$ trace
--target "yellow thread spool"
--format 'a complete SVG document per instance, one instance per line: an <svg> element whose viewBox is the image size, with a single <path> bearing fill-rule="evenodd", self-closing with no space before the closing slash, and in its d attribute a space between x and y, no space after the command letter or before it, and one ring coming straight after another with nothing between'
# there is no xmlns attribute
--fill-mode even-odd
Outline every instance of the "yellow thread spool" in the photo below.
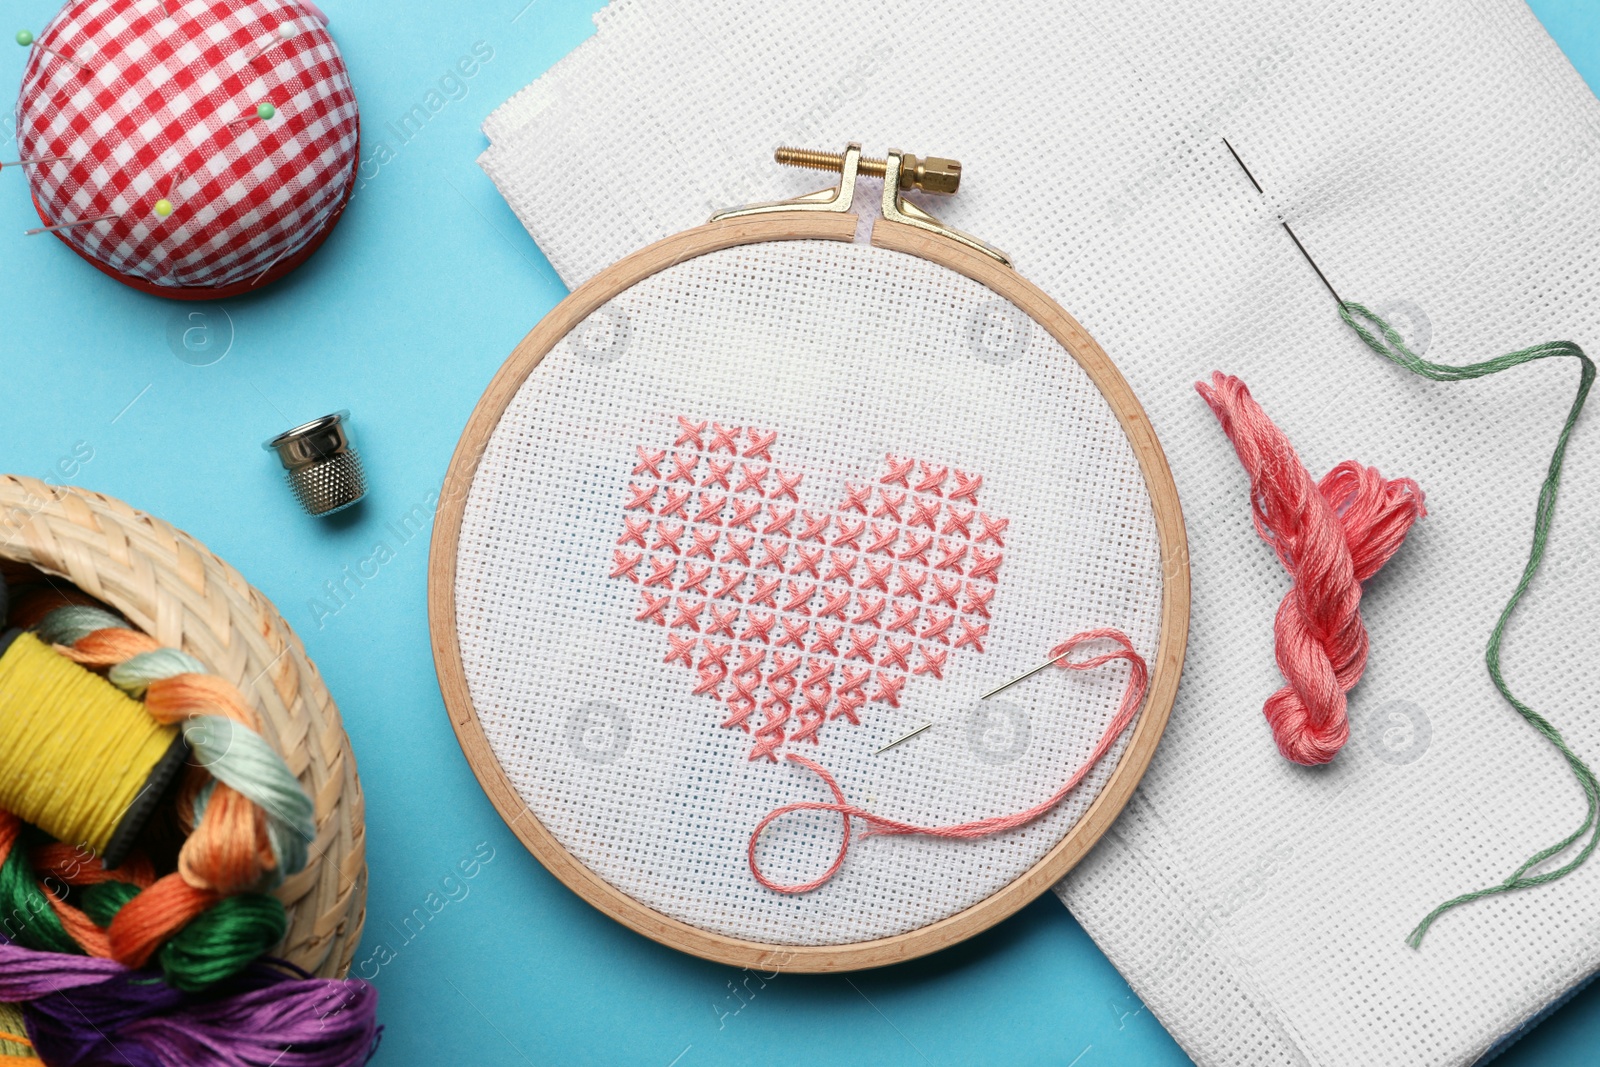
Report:
<svg viewBox="0 0 1600 1067"><path fill-rule="evenodd" d="M62 656L31 633L14 630L0 637L0 806L63 842L90 846L110 868L122 860L187 751L176 726L159 724L143 707L102 678Z"/></svg>

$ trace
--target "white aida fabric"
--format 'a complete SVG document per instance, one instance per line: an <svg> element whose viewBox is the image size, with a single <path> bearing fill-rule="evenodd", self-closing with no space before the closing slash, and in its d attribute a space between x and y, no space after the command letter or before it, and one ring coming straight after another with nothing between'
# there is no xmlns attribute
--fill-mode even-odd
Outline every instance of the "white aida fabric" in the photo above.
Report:
<svg viewBox="0 0 1600 1067"><path fill-rule="evenodd" d="M1483 665L1484 642L1525 561L1539 485L1576 382L1571 360L1455 385L1430 383L1379 360L1341 324L1328 294L1282 229L1287 219L1341 294L1385 313L1432 359L1460 364L1561 337L1600 351L1600 107L1522 3L1509 0L1213 2L813 3L801 34L786 6L737 0L630 0L603 12L597 36L490 117L484 165L569 285L652 239L701 222L712 208L816 189L818 175L773 168L769 152L780 142L836 149L851 140L958 158L966 165L964 190L935 213L996 243L1088 327L1131 381L1161 435L1185 503L1196 598L1185 679L1163 744L1128 810L1058 892L1180 1043L1203 1064L1456 1064L1479 1060L1600 966L1600 862L1545 888L1471 904L1441 919L1418 951L1402 940L1425 912L1452 895L1492 884L1581 824L1585 803L1561 760L1494 692ZM1422 484L1429 512L1362 601L1373 644L1367 674L1351 695L1352 742L1330 767L1289 766L1274 750L1260 705L1277 685L1270 624L1288 579L1249 525L1244 474L1191 383L1217 368L1243 377L1317 474L1350 457ZM1591 411L1574 434L1545 566L1506 637L1506 677L1592 763L1599 760L1600 434ZM1222 145L1227 136L1265 189L1259 194ZM659 180L637 181L637 160L660 160ZM993 416L1001 433L1027 402Z"/></svg>
<svg viewBox="0 0 1600 1067"><path fill-rule="evenodd" d="M456 580L460 643L472 700L497 758L535 814L581 862L642 903L705 930L766 943L833 946L915 930L979 902L1023 873L1063 836L1098 793L1123 749L1120 743L1062 805L1030 826L981 841L885 836L855 843L836 878L810 893L782 894L759 885L747 865L747 839L764 814L785 803L834 799L813 773L782 758L795 751L829 769L854 804L920 825L945 825L1028 809L1053 794L1101 740L1128 683L1127 665L1044 675L981 703L980 693L1035 666L1069 634L1115 626L1151 661L1158 643L1163 573L1151 502L1122 427L1094 383L1047 332L982 286L943 268L865 246L814 240L734 248L671 267L615 297L558 344L525 381L484 451L463 516ZM826 871L840 844L838 815L801 812L769 827L760 846L763 872L781 885L807 882ZM931 730L878 756L878 748L927 722Z"/></svg>

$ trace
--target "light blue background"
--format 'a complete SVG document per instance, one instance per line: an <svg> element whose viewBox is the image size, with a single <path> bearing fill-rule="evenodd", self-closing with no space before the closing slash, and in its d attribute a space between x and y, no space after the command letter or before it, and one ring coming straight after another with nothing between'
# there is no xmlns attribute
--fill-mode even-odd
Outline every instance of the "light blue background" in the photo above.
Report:
<svg viewBox="0 0 1600 1067"><path fill-rule="evenodd" d="M382 167L371 166L341 225L305 268L262 295L200 310L232 347L209 367L181 362L167 340L195 309L140 295L99 275L50 237L22 238L34 219L20 172L0 175L0 285L7 323L0 339L0 468L106 491L192 532L262 588L300 632L342 709L365 783L371 884L367 930L358 958L372 974L381 942L395 953L376 973L386 1038L376 1064L407 1065L858 1063L1188 1064L1187 1059L1053 895L980 937L926 960L846 977L780 976L768 983L664 949L606 919L556 882L510 835L475 783L445 718L433 671L425 621L426 538L412 540L334 616L319 618L308 603L439 486L459 432L486 382L522 335L565 293L557 277L475 164L485 115L591 33L596 0L494 0L486 3L324 0L356 85L369 145L480 40L495 52L468 86ZM293 423L348 406L373 485L363 509L342 522L301 517L261 441ZM1600 1042L1600 988L1588 989L1519 1043L1500 1062L1517 1066L1595 1063ZM1600 85L1600 14L1592 0L1537 0L1532 6L1592 85ZM496 852L460 899L408 939L400 924L481 841ZM0 31L43 27L52 0L0 0ZM25 52L0 49L0 82L18 83ZM68 479L56 466L81 441L94 458ZM0 118L0 158L14 158L10 115Z"/></svg>

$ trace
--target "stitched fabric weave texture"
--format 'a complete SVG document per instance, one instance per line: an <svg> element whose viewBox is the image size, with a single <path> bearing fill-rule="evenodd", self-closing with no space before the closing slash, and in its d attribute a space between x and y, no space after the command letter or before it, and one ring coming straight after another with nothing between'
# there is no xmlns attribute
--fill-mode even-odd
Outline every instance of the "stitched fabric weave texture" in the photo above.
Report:
<svg viewBox="0 0 1600 1067"><path fill-rule="evenodd" d="M792 802L834 800L823 781L785 756L798 752L825 765L864 808L902 823L942 827L1026 810L1052 795L1093 755L1129 690L1129 662L1044 674L981 703L979 695L1031 668L1067 634L1115 627L1148 662L1158 647L1163 571L1151 502L1122 425L1089 377L1045 330L980 284L929 262L857 244L805 240L734 248L690 260L652 276L602 306L558 344L528 377L489 440L465 507L457 565L457 616L465 674L487 737L518 792L567 849L622 892L701 929L777 944L845 944L914 930L978 903L1039 861L1098 795L1127 742L1124 733L1067 798L1035 822L979 841L918 836L866 838L826 886L789 896L759 885L747 859L751 832L769 811ZM761 871L777 885L801 884L829 868L841 846L838 815L810 810L772 824L761 843ZM927 722L932 729L878 756L884 744Z"/></svg>
<svg viewBox="0 0 1600 1067"><path fill-rule="evenodd" d="M980 511L976 504L983 478L941 464L888 454L878 478L847 483L833 509L799 507L804 472L782 469L773 462L780 433L678 416L669 463L669 450L637 446L618 545L638 547L613 549L611 577L640 585L637 621L665 628L666 663L679 663L695 673L694 692L727 702L726 727L755 733L749 758L776 761L786 740L818 742L823 722L844 718L854 724L868 700L898 709L902 691L913 674L942 679L951 652L983 650L1009 520Z"/></svg>
<svg viewBox="0 0 1600 1067"><path fill-rule="evenodd" d="M1417 951L1404 938L1430 909L1464 890L1493 883L1581 822L1587 801L1559 754L1501 699L1484 667L1484 642L1519 579L1547 465L1574 392L1570 360L1444 387L1385 364L1354 335L1279 223L1286 219L1343 297L1372 307L1426 360L1459 365L1562 337L1593 351L1600 331L1593 281L1600 238L1600 105L1518 0L1289 0L1285 3L889 2L865 7L819 0L803 37L775 6L740 0L625 0L602 11L597 35L489 118L483 164L566 282L574 285L644 243L702 222L713 209L815 190L822 176L773 166L775 145L893 147L961 159L963 191L928 208L1000 247L1093 333L1139 393L1172 463L1188 522L1196 600L1184 680L1164 741L1130 807L1058 892L1164 1025L1202 1064L1472 1064L1600 966L1600 871L1592 863L1551 885L1475 902L1441 916ZM1362 608L1373 652L1347 706L1352 738L1332 764L1311 770L1284 762L1259 709L1278 686L1270 622L1290 582L1250 524L1247 479L1192 383L1220 365L1250 383L1315 472L1352 457L1427 487L1429 517L1370 584ZM1599 756L1600 448L1588 417L1575 428L1542 570L1504 636L1501 663L1512 690L1551 719L1590 764ZM903 88L941 70L940 106L906 107ZM672 182L637 183L639 157L674 160ZM1259 194L1221 143L1227 137L1263 187ZM1026 403L991 415L1002 429Z"/></svg>

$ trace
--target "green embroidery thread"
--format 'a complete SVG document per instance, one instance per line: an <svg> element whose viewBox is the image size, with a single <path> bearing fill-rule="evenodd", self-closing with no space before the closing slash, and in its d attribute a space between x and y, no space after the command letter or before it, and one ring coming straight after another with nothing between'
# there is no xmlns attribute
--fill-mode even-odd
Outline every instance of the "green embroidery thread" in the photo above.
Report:
<svg viewBox="0 0 1600 1067"><path fill-rule="evenodd" d="M1398 333L1386 322L1359 303L1340 302L1340 316L1375 352L1409 371L1434 381L1453 382L1483 377L1538 360L1566 357L1578 359L1581 368L1577 391L1554 450L1539 495L1531 547L1520 578L1490 634L1484 658L1499 694L1563 756L1586 796L1587 813L1580 828L1557 843L1538 851L1499 884L1455 896L1432 910L1406 938L1415 949L1437 919L1452 908L1486 897L1556 881L1584 864L1600 842L1600 781L1584 760L1572 751L1559 731L1546 718L1513 695L1503 676L1500 657L1504 630L1522 600L1543 559L1559 490L1560 479L1568 443L1596 376L1595 364L1576 343L1562 341L1544 343L1474 364L1453 366L1428 362L1410 351ZM1528 873L1587 837L1580 853L1561 866L1541 873ZM1378 329L1381 339L1356 320L1358 316Z"/></svg>

